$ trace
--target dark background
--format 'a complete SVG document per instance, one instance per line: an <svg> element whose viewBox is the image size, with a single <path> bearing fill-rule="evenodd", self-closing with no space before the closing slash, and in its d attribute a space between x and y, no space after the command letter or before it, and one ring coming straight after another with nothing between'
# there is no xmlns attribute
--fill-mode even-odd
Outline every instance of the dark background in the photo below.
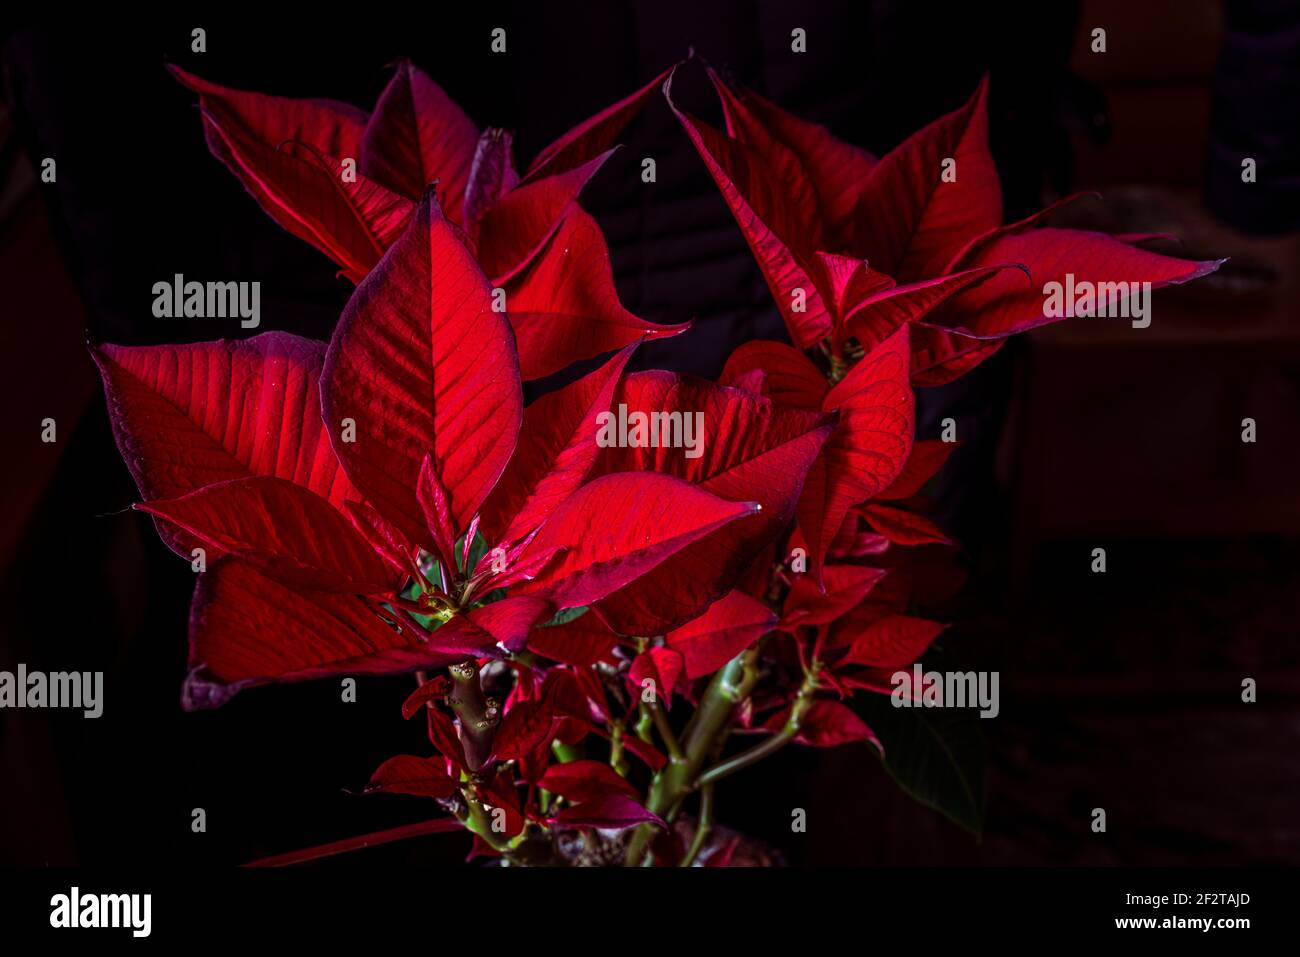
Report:
<svg viewBox="0 0 1300 957"><path fill-rule="evenodd" d="M197 341L241 331L151 316L152 283L172 276L261 278L263 326L326 339L350 289L320 253L278 229L205 148L193 97L165 73L170 61L227 86L373 105L394 60L409 55L481 124L513 128L521 166L550 139L694 50L766 96L879 153L965 99L990 70L992 136L1011 219L1074 189L1101 188L1108 202L1078 214L1114 230L1176 232L1188 257L1233 256L1217 276L1158 295L1151 329L1067 323L1033 333L955 387L924 396L923 432L948 413L971 440L952 461L942 515L963 540L970 581L951 609L945 652L957 666L1002 670L1002 716L982 724L988 744L986 833L980 842L900 793L865 747L787 751L719 788L719 820L772 843L796 864L943 863L1300 863L1300 646L1300 508L1295 125L1300 32L1292 4L1207 2L978 4L669 2L494 5L490 14L414 13L400 6L284 24L213 18L8 28L1 48L5 86L0 132L0 360L3 526L0 530L0 668L106 671L106 713L96 721L57 711L0 711L0 863L236 863L430 817L416 799L352 796L384 757L423 750L422 729L399 718L409 679L361 679L357 704L342 704L334 681L254 689L217 712L184 714L178 705L192 573L128 507L137 494L116 452L85 339L126 343ZM582 196L606 230L624 304L653 322L698 321L689 335L642 349L638 362L714 375L739 341L784 335L769 294L727 209L666 106L657 98L622 138L626 144ZM358 865L459 860L469 847L461 834L433 836L337 859ZM717 120L706 82L690 68L674 91L693 112ZM1239 156L1261 157L1258 190L1241 192ZM32 171L44 155L58 158L58 184L42 185ZM509 54L490 54L488 32L507 28ZM1091 548L1108 548L1108 574L1089 573ZM808 834L789 833L791 808L808 808ZM1107 54L1088 52L1091 27L1108 29ZM658 183L639 182L640 157L656 157ZM1260 423L1256 445L1239 442L1241 417ZM1240 703L1242 678L1259 681L1259 704ZM39 421L55 417L60 441L40 444ZM1091 808L1107 808L1108 833L1090 833ZM809 53L790 54L794 26L808 30ZM207 53L190 53L192 27L207 29ZM207 834L190 832L192 808L207 810Z"/></svg>

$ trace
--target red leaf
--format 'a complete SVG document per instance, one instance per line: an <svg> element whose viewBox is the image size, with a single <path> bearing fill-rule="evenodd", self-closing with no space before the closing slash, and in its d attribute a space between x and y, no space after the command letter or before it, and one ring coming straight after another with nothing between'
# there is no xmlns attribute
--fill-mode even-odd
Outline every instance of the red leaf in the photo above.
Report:
<svg viewBox="0 0 1300 957"><path fill-rule="evenodd" d="M211 153L230 169L259 204L280 226L315 246L336 262L351 281L358 283L400 233L413 208L411 201L358 174L354 181L342 178L342 159L357 157L366 114L348 105L325 100L296 100L222 88L172 66L170 71L186 86L199 93L206 140Z"/></svg>
<svg viewBox="0 0 1300 957"><path fill-rule="evenodd" d="M765 395L777 403L803 409L819 410L830 387L826 379L806 355L788 344L770 341L756 340L741 345L729 357L719 380L722 385L736 385L739 377L754 370L761 370L765 375Z"/></svg>
<svg viewBox="0 0 1300 957"><path fill-rule="evenodd" d="M846 705L830 699L816 699L801 718L799 731L795 738L795 742L816 747L831 747L862 740L867 741L884 753L881 744L869 727ZM785 711L774 716L765 723L765 727L774 731L784 725L788 716Z"/></svg>
<svg viewBox="0 0 1300 957"><path fill-rule="evenodd" d="M583 759L550 765L537 783L540 788L559 795L576 804L604 796L620 794L635 800L638 796L637 789L604 762Z"/></svg>
<svg viewBox="0 0 1300 957"><path fill-rule="evenodd" d="M627 124L662 85L670 71L664 71L639 89L570 129L541 151L530 165L526 178L530 180L565 172L580 166L596 156L607 151L615 142Z"/></svg>
<svg viewBox="0 0 1300 957"><path fill-rule="evenodd" d="M701 616L668 633L665 639L668 646L683 655L685 677L691 680L713 673L751 645L775 626L777 615L763 603L739 591L732 591L709 607Z"/></svg>
<svg viewBox="0 0 1300 957"><path fill-rule="evenodd" d="M457 531L464 528L499 477L514 449L522 414L522 393L512 335L504 316L492 310L489 284L431 196L421 206L407 231L357 289L345 309L330 344L322 377L322 405L340 461L373 506L414 540L425 539L425 520L415 493L424 456L432 449L436 472L446 488ZM355 442L344 442L336 431L346 417L356 421Z"/></svg>
<svg viewBox="0 0 1300 957"><path fill-rule="evenodd" d="M511 838L519 834L525 826L525 820L519 809L519 795L512 778L505 771L499 771L494 778L478 788L480 798L489 818L489 822L495 829L500 825L499 833L505 838ZM504 810L504 815L497 813Z"/></svg>
<svg viewBox="0 0 1300 957"><path fill-rule="evenodd" d="M158 499L134 506L175 524L218 552L244 559L267 575L292 587L364 594L387 594L402 583L406 573L395 573L345 517L319 495L281 478L261 476L216 483L175 499Z"/></svg>
<svg viewBox="0 0 1300 957"><path fill-rule="evenodd" d="M495 645L501 646L513 653L522 649L533 625L542 618L554 613L554 607L545 600L534 596L520 595L511 596L471 610L466 617L471 624L490 635Z"/></svg>
<svg viewBox="0 0 1300 957"><path fill-rule="evenodd" d="M891 541L903 545L942 544L951 543L951 539L930 520L919 514L901 509L879 504L870 504L862 507L861 512L871 525Z"/></svg>
<svg viewBox="0 0 1300 957"><path fill-rule="evenodd" d="M908 667L920 658L946 626L942 624L906 615L890 615L870 623L865 630L853 637L849 652L836 667L853 664L885 669Z"/></svg>
<svg viewBox="0 0 1300 957"><path fill-rule="evenodd" d="M589 667L599 661L609 660L616 643L616 636L596 613L588 612L575 619L559 625L535 627L530 634L527 645L528 649L546 658L583 668Z"/></svg>
<svg viewBox="0 0 1300 957"><path fill-rule="evenodd" d="M986 76L967 105L931 123L881 159L868 176L853 216L859 227L852 251L904 284L939 274L968 238L1000 225L1002 214L1000 183L988 147ZM943 182L944 160L953 160L954 181ZM1003 257L996 262L1016 262L1015 257Z"/></svg>
<svg viewBox="0 0 1300 957"><path fill-rule="evenodd" d="M544 595L559 607L586 606L634 580L712 530L758 511L757 503L727 501L667 475L643 472L603 476L585 485L554 510L530 547L535 550L564 549L556 561L520 591Z"/></svg>
<svg viewBox="0 0 1300 957"><path fill-rule="evenodd" d="M785 604L782 627L787 629L802 625L824 624L834 621L859 604L887 573L885 569L854 565L828 565L824 569L825 594L821 591L810 576L802 575L796 577Z"/></svg>
<svg viewBox="0 0 1300 957"><path fill-rule="evenodd" d="M592 827L608 829L623 829L647 822L656 824L661 827L668 827L661 818L648 810L634 800L620 794L604 794L562 810L548 821L554 826L567 827Z"/></svg>
<svg viewBox="0 0 1300 957"><path fill-rule="evenodd" d="M1183 283L1215 271L1224 260L1198 261L1182 260L1139 249L1101 233L1065 229L1045 228L1004 235L979 247L973 258L976 263L1022 262L1033 277L1029 283L1013 271L1000 274L953 300L927 321L948 331L981 340L1001 338L1061 319L1045 315L1047 296L1044 287L1049 282L1065 283L1067 274L1073 274L1076 289L1080 283L1102 284L1093 316L1127 298L1128 282L1150 282L1154 288ZM1074 315L1074 301L1064 303L1066 315ZM1120 296L1106 294L1116 289L1124 290Z"/></svg>
<svg viewBox="0 0 1300 957"><path fill-rule="evenodd" d="M174 498L216 482L256 475L276 476L294 482L328 499L335 507L356 494L332 452L319 414L317 382L324 356L324 344L271 331L247 340L144 347L104 345L91 350L102 375L116 443L144 499ZM188 558L190 549L183 547L171 529L160 526L160 533L169 546Z"/></svg>
<svg viewBox="0 0 1300 957"><path fill-rule="evenodd" d="M661 702L666 709L671 707L672 693L684 668L684 658L681 652L675 649L656 646L638 654L629 667L628 680L637 690L639 694L642 689L653 688L654 697ZM645 685L647 681L652 682L649 686Z"/></svg>
<svg viewBox="0 0 1300 957"><path fill-rule="evenodd" d="M912 357L911 380L914 387L932 387L946 384L967 373L1001 348L1003 340L979 341L952 333L918 322L912 328Z"/></svg>
<svg viewBox="0 0 1300 957"><path fill-rule="evenodd" d="M381 95L365 128L359 147L359 164L362 174L411 199L419 199L436 179L439 195L453 222L459 217L479 134L473 123L450 97L422 71L407 61L403 61Z"/></svg>
<svg viewBox="0 0 1300 957"><path fill-rule="evenodd" d="M808 226L809 214L808 206L800 207L787 186L770 168L762 155L739 141L730 138L674 106L671 97L672 75L664 84L666 97L730 208L757 261L795 344L803 349L812 346L831 332L832 319L803 260L816 248Z"/></svg>
<svg viewBox="0 0 1300 957"><path fill-rule="evenodd" d="M691 324L661 325L642 320L623 307L616 292L606 241L594 219L575 203L545 247L526 269L514 276L506 286L509 320L517 338L522 377L527 380L544 377L571 364L639 341L671 337L686 331Z"/></svg>
<svg viewBox="0 0 1300 957"><path fill-rule="evenodd" d="M902 470L895 480L879 494L879 498L893 500L909 498L919 494L923 486L941 470L953 450L957 447L957 443L932 440L922 440L914 443L912 450Z"/></svg>
<svg viewBox="0 0 1300 957"><path fill-rule="evenodd" d="M798 507L799 523L810 549L810 569L818 581L825 553L851 507L878 494L898 476L911 450L914 426L914 398L909 381L908 326L904 326L849 370L848 374L830 390L823 402L825 410L839 409L841 419L811 471Z"/></svg>
<svg viewBox="0 0 1300 957"><path fill-rule="evenodd" d="M500 761L520 759L537 748L549 745L557 719L551 704L548 700L516 701L506 713L493 739L493 756Z"/></svg>
<svg viewBox="0 0 1300 957"><path fill-rule="evenodd" d="M450 688L450 683L446 675L438 675L432 679L424 682L403 702L402 711L403 717L408 720L432 702L444 699Z"/></svg>
<svg viewBox="0 0 1300 957"><path fill-rule="evenodd" d="M814 193L820 214L809 227L819 229L822 237L838 238L846 234L862 186L877 161L868 151L838 140L824 126L801 119L747 89L734 92L710 68L709 75L723 103L729 134L767 157L770 162L779 162L795 197ZM801 179L807 186L798 185Z"/></svg>
<svg viewBox="0 0 1300 957"><path fill-rule="evenodd" d="M959 293L991 279L1002 270L1013 268L1012 264L999 264L978 267L881 291L849 306L842 322L836 329L838 342L853 337L868 352L903 324L917 321ZM1013 280L1017 277L1022 284L1027 280L1024 273L1016 270Z"/></svg>
<svg viewBox="0 0 1300 957"><path fill-rule="evenodd" d="M577 168L560 174L527 181L502 197L484 213L479 223L477 253L485 271L500 286L531 263L554 233L586 184L609 157L611 150L593 158Z"/></svg>
<svg viewBox="0 0 1300 957"><path fill-rule="evenodd" d="M632 413L703 415L703 440L697 458L687 458L682 448L656 447L607 448L598 460L595 473L642 469L671 474L728 501L757 501L763 508L756 516L739 521L685 549L633 586L601 602L598 610L618 633L644 636L663 634L688 622L733 588L756 554L788 526L806 474L830 432L829 418L817 413L784 408L758 396L684 376L653 372L625 376L616 400Z"/></svg>
<svg viewBox="0 0 1300 957"><path fill-rule="evenodd" d="M651 745L634 736L623 737L624 748L630 753L636 756L641 760L653 771L658 771L667 764L667 759L664 755Z"/></svg>
<svg viewBox="0 0 1300 957"><path fill-rule="evenodd" d="M524 412L519 444L504 473L484 506L484 530L490 542L512 543L538 528L559 504L582 485L597 456L598 414L609 410L615 387L636 345L626 347L601 368L579 380L537 399Z"/></svg>
<svg viewBox="0 0 1300 957"><path fill-rule="evenodd" d="M282 586L242 561L225 559L213 564L198 580L190 613L189 672L181 698L187 710L219 706L244 687L275 681L298 681L343 674L391 674L441 666L464 658L431 650L409 627L399 631L385 622L360 598L320 592L307 593Z"/></svg>
<svg viewBox="0 0 1300 957"><path fill-rule="evenodd" d="M437 798L447 798L457 790L457 783L446 773L444 761L440 758L424 758L408 755L398 755L385 761L373 774L364 793L397 793Z"/></svg>

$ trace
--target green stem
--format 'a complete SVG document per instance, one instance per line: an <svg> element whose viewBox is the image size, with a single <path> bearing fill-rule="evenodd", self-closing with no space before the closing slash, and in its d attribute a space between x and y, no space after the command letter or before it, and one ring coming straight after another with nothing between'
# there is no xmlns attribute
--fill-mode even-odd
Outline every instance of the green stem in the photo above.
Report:
<svg viewBox="0 0 1300 957"><path fill-rule="evenodd" d="M718 739L727 729L736 706L748 696L757 680L757 645L739 655L717 672L706 688L696 712L686 729L681 742L683 760L671 762L654 776L646 807L666 820L671 818L685 796L693 789L696 778ZM643 862L654 832L654 825L645 824L638 828L630 840L625 862L627 866L638 866Z"/></svg>
<svg viewBox="0 0 1300 957"><path fill-rule="evenodd" d="M584 753L578 746L566 744L557 739L552 742L552 750L558 760L562 763L568 763L582 758Z"/></svg>
<svg viewBox="0 0 1300 957"><path fill-rule="evenodd" d="M680 744L661 703L657 699L649 702L642 701L641 706L648 710L672 761L681 763L685 758Z"/></svg>
<svg viewBox="0 0 1300 957"><path fill-rule="evenodd" d="M751 765L777 751L798 735L803 717L813 702L813 696L818 686L816 664L813 669L807 673L785 723L780 731L756 745L710 768L698 777L697 786L701 787L710 786L738 771Z"/></svg>
<svg viewBox="0 0 1300 957"><path fill-rule="evenodd" d="M690 848L679 866L691 867L705 844L712 829L714 821L714 785L710 783L701 786L701 794L699 814L695 833Z"/></svg>
<svg viewBox="0 0 1300 957"><path fill-rule="evenodd" d="M625 748L624 739L625 729L622 723L615 721L609 723L610 743L609 764L619 775L626 778L631 769L625 756Z"/></svg>

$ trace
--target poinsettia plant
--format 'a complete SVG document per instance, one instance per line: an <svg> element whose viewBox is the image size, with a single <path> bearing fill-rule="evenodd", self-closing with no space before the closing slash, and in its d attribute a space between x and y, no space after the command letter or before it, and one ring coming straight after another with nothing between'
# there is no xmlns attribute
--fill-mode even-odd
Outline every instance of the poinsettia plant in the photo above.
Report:
<svg viewBox="0 0 1300 957"><path fill-rule="evenodd" d="M914 614L922 589L916 545L953 543L925 514L922 488L943 466L952 444L916 438L914 389L951 381L997 350L1007 336L1047 321L1034 283L1074 275L1113 282L1181 283L1215 267L1144 252L1138 240L1049 228L1037 217L1003 226L997 176L987 149L986 89L879 160L709 72L724 108L725 132L675 108L671 70L553 142L519 175L505 130L482 131L418 68L403 62L370 114L341 103L244 93L174 70L199 99L208 144L272 218L332 258L355 289L328 344L270 331L246 340L149 347L95 346L118 445L165 543L201 568L190 618L185 708L216 707L250 686L340 676L415 673L418 685L399 710L427 724L429 750L384 761L365 790L430 799L474 834L475 852L520 864L729 862L737 845L713 842L715 784L790 743L820 747L880 740L848 702L856 693L891 693L891 675L921 658L945 626ZM576 199L634 114L661 89L733 211L788 325L790 341L740 343L716 383L670 371L627 372L639 342L688 330L641 321L618 302L603 236ZM525 406L522 383L604 354L604 365ZM663 430L664 441L600 441L611 409ZM694 415L702 440L688 456L667 430ZM956 181L939 178L943 160L956 160Z"/></svg>

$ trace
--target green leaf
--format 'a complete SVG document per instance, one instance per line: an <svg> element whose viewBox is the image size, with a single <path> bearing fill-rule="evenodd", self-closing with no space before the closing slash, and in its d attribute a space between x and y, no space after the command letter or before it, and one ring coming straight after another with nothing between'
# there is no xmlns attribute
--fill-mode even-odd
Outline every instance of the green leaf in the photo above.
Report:
<svg viewBox="0 0 1300 957"><path fill-rule="evenodd" d="M884 763L890 774L905 791L921 803L938 811L976 836L981 836L984 819L984 742L976 709L894 707L889 696L872 695L858 710L881 741L885 752Z"/></svg>
<svg viewBox="0 0 1300 957"><path fill-rule="evenodd" d="M553 618L541 625L541 627L549 627L561 625L569 622L579 617L588 611L588 606L579 606L579 607L563 609L558 612Z"/></svg>

